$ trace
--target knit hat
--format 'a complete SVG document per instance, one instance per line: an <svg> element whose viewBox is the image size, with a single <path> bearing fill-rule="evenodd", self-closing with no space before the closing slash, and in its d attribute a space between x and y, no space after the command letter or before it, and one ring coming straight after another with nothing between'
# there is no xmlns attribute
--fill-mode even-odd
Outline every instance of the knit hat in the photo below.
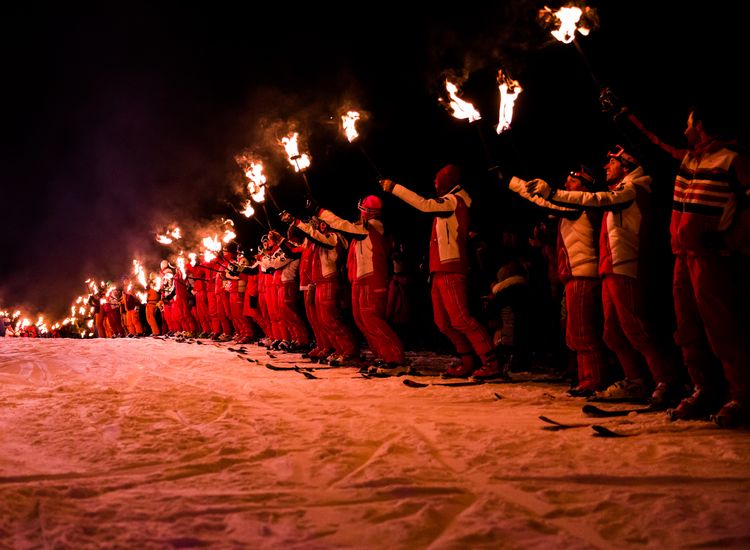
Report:
<svg viewBox="0 0 750 550"><path fill-rule="evenodd" d="M441 169L437 174L435 180L435 185L438 196L442 196L452 190L460 182L460 169L456 166L452 164L448 164Z"/></svg>

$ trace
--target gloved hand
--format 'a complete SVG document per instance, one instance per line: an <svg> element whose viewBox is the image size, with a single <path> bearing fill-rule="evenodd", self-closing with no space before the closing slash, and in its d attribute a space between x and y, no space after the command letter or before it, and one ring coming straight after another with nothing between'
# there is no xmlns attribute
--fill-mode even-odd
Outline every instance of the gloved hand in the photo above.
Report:
<svg viewBox="0 0 750 550"><path fill-rule="evenodd" d="M546 200L551 196L553 190L546 182L540 179L533 179L526 183L526 190L530 195L535 196L539 196Z"/></svg>
<svg viewBox="0 0 750 550"><path fill-rule="evenodd" d="M493 166L488 169L488 172L492 178L498 180L501 184L504 183L504 175L500 167L498 166Z"/></svg>
<svg viewBox="0 0 750 550"><path fill-rule="evenodd" d="M626 109L619 97L614 94L610 88L604 88L601 92L599 98L602 112L608 114L612 114L616 116L621 112Z"/></svg>
<svg viewBox="0 0 750 550"><path fill-rule="evenodd" d="M379 184L383 191L390 194L395 186L395 182L391 180L384 178L378 181Z"/></svg>
<svg viewBox="0 0 750 550"><path fill-rule="evenodd" d="M305 208L307 212L311 215L317 215L320 209L319 203L312 197L308 196L306 200Z"/></svg>
<svg viewBox="0 0 750 550"><path fill-rule="evenodd" d="M296 222L296 218L286 211L284 211L280 213L280 218L283 223L290 224L290 225Z"/></svg>

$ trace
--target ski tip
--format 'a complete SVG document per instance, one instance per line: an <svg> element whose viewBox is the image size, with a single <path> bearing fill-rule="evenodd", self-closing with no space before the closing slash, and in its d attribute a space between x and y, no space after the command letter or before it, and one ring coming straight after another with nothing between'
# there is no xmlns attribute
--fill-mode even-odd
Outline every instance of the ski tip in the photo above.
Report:
<svg viewBox="0 0 750 550"><path fill-rule="evenodd" d="M617 432L610 430L610 429L600 425L592 425L591 428L596 432L592 435L596 437L615 438L619 438L626 437L628 435Z"/></svg>
<svg viewBox="0 0 750 550"><path fill-rule="evenodd" d="M501 400L502 398L502 396L500 394L496 393L494 393L494 397L498 400Z"/></svg>
<svg viewBox="0 0 750 550"><path fill-rule="evenodd" d="M409 379L405 379L401 382L405 385L409 387L416 388L421 388L426 387L429 385L428 384L417 382Z"/></svg>

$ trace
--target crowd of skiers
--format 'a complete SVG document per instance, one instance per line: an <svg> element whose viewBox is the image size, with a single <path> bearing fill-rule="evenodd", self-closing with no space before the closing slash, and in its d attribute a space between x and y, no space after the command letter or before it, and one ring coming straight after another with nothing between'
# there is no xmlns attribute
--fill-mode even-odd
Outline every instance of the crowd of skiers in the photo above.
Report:
<svg viewBox="0 0 750 550"><path fill-rule="evenodd" d="M559 282L565 345L573 352L575 368L570 396L650 402L654 407L669 408L674 419L692 419L714 415L720 424L733 425L750 420L750 353L747 323L739 308L743 302L736 293L743 259L748 253L750 170L747 157L721 139L710 113L695 107L690 113L685 133L688 142L675 183L670 231L674 265L673 288L676 328L674 341L683 353L681 361L673 352L673 344L654 330L643 301L644 240L649 238L651 180L634 152L619 146L607 155L605 181L597 181L596 173L583 165L570 173L563 185L553 186L540 179L526 181L513 177L508 184L521 200L530 201L558 219L557 230L537 231L530 242L546 250L553 281ZM359 201L359 219L349 221L309 200L306 220L284 212L280 220L289 226L285 234L272 230L263 236L257 255L244 255L240 247L204 257L178 268L162 260L160 273L150 273L145 306L129 288L129 281L101 288L90 295L98 337L175 334L242 343L255 342L278 350L302 353L311 360L332 365L361 367L379 375L396 375L409 371L396 318L414 306L403 264L382 221L383 201L373 194ZM518 260L504 265L488 293L494 307L493 334L474 315L468 299L470 196L462 185L459 167L449 164L435 174L435 198L425 198L389 178L379 181L384 193L392 195L433 219L429 243L429 283L434 323L450 342L459 360L445 372L450 377L485 379L507 377L510 370L530 365L529 341L535 338L529 273ZM365 341L374 359L363 364L359 347Z"/></svg>

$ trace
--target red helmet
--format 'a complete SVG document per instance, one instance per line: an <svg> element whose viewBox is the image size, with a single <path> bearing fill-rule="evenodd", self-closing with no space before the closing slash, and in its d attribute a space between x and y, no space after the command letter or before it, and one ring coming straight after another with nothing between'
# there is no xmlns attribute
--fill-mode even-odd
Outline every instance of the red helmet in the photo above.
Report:
<svg viewBox="0 0 750 550"><path fill-rule="evenodd" d="M370 195L359 201L358 206L359 210L362 212L365 219L380 218L382 207L382 202L380 198L374 195Z"/></svg>
<svg viewBox="0 0 750 550"><path fill-rule="evenodd" d="M459 184L460 178L460 170L456 165L448 164L437 173L435 180L435 187L438 195L442 196L452 190L455 186Z"/></svg>

